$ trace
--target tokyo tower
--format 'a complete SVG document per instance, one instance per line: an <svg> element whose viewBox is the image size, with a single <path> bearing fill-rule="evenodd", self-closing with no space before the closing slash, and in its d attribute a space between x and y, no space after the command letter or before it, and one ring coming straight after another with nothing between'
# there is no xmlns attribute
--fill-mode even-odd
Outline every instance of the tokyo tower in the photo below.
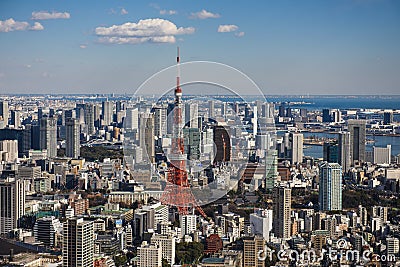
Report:
<svg viewBox="0 0 400 267"><path fill-rule="evenodd" d="M168 156L170 163L167 176L167 184L161 197L161 203L167 205L177 207L180 215L188 215L190 210L195 209L204 217L207 217L202 209L198 204L190 188L188 180L188 174L186 168L186 155L184 152L184 145L183 128L184 126L182 118L183 105L182 100L182 91L180 85L180 65L179 48L178 46L177 55L177 68L176 87L174 92L175 98L173 114L173 129L171 153Z"/></svg>

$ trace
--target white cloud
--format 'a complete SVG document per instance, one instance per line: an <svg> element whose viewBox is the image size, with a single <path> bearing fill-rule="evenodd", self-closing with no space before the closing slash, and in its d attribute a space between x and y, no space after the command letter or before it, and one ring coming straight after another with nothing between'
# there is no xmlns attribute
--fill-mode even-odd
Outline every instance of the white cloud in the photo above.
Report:
<svg viewBox="0 0 400 267"><path fill-rule="evenodd" d="M44 78L46 78L50 77L50 74L48 72L44 72L40 75Z"/></svg>
<svg viewBox="0 0 400 267"><path fill-rule="evenodd" d="M28 22L22 21L15 21L15 20L11 18L4 21L0 21L0 32L22 31L29 30L42 30L45 28L39 23L37 22L36 21L32 27Z"/></svg>
<svg viewBox="0 0 400 267"><path fill-rule="evenodd" d="M56 19L68 19L70 18L70 14L67 12L57 12L53 11L53 12L44 11L40 11L38 12L32 12L32 20L37 20Z"/></svg>
<svg viewBox="0 0 400 267"><path fill-rule="evenodd" d="M220 16L219 14L210 12L204 9L198 12L192 13L191 14L190 18L195 19L202 19L215 18L219 18Z"/></svg>
<svg viewBox="0 0 400 267"><path fill-rule="evenodd" d="M158 12L162 15L173 15L177 14L177 11L175 10L161 10Z"/></svg>
<svg viewBox="0 0 400 267"><path fill-rule="evenodd" d="M99 42L113 44L136 44L149 42L152 43L174 43L176 40L174 35L192 34L196 30L192 27L178 27L170 21L158 18L153 19L147 19L141 20L137 23L129 22L119 25L115 25L108 27L98 27L94 30L99 37Z"/></svg>
<svg viewBox="0 0 400 267"><path fill-rule="evenodd" d="M245 32L241 31L242 32L235 33L235 36L239 37L243 37L245 34Z"/></svg>
<svg viewBox="0 0 400 267"><path fill-rule="evenodd" d="M219 25L218 30L218 32L232 32L238 30L239 27L235 25Z"/></svg>
<svg viewBox="0 0 400 267"><path fill-rule="evenodd" d="M129 14L128 13L128 12L125 8L121 8L120 14L123 15Z"/></svg>
<svg viewBox="0 0 400 267"><path fill-rule="evenodd" d="M81 44L79 47L82 49L86 49L87 47L87 45L85 44Z"/></svg>
<svg viewBox="0 0 400 267"><path fill-rule="evenodd" d="M29 68L33 67L29 64L24 64L24 67Z"/></svg>

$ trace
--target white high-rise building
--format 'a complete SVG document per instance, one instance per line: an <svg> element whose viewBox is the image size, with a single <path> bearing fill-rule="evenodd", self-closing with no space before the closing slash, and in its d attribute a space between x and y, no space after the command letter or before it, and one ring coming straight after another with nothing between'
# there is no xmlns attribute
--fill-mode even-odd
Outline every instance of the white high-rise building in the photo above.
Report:
<svg viewBox="0 0 400 267"><path fill-rule="evenodd" d="M291 152L291 160L292 164L302 163L303 159L303 134L299 133L290 133L289 136Z"/></svg>
<svg viewBox="0 0 400 267"><path fill-rule="evenodd" d="M16 140L2 140L4 141L0 141L0 161L11 162L15 162L18 158L18 141Z"/></svg>
<svg viewBox="0 0 400 267"><path fill-rule="evenodd" d="M273 224L273 210L267 210L269 209L264 210L260 209L255 212L256 213L250 214L250 223L252 231L252 234L257 235L261 235L268 243L270 239L270 234L272 230Z"/></svg>
<svg viewBox="0 0 400 267"><path fill-rule="evenodd" d="M386 147L373 147L373 152L374 164L390 164L391 162L391 145L387 145Z"/></svg>
<svg viewBox="0 0 400 267"><path fill-rule="evenodd" d="M273 213L274 219L273 223L274 231L275 235L280 238L289 238L291 233L291 188L285 187L275 187L273 197L274 195L274 208Z"/></svg>
<svg viewBox="0 0 400 267"><path fill-rule="evenodd" d="M72 118L68 118L66 121L66 150L65 152L67 157L76 158L80 157L80 136L79 125L76 119Z"/></svg>
<svg viewBox="0 0 400 267"><path fill-rule="evenodd" d="M175 261L175 250L176 240L174 236L170 235L162 235L154 234L151 238L151 242L152 244L156 244L160 246L162 251L162 258L167 260L170 265L174 265Z"/></svg>
<svg viewBox="0 0 400 267"><path fill-rule="evenodd" d="M77 219L78 218L73 218L66 221L63 226L63 248L62 252L63 260L63 267L92 267L94 258L94 225L93 221L84 221L83 218Z"/></svg>
<svg viewBox="0 0 400 267"><path fill-rule="evenodd" d="M158 137L162 137L166 135L167 133L167 107L161 106L155 106L154 108L153 106L154 120L154 135Z"/></svg>
<svg viewBox="0 0 400 267"><path fill-rule="evenodd" d="M3 126L4 126L8 125L9 113L8 102L4 101L0 101L0 121L3 121Z"/></svg>
<svg viewBox="0 0 400 267"><path fill-rule="evenodd" d="M320 166L319 181L319 198L320 210L328 210L326 211L335 210L342 210L342 167L337 163L331 163L325 162Z"/></svg>
<svg viewBox="0 0 400 267"><path fill-rule="evenodd" d="M399 239L394 237L390 237L386 238L387 251L387 255L398 255L399 251Z"/></svg>
<svg viewBox="0 0 400 267"><path fill-rule="evenodd" d="M19 223L19 219L25 214L25 194L26 196L25 187L25 183L23 179L12 179L10 178L5 180L0 180L0 234L7 234L13 229L18 227Z"/></svg>
<svg viewBox="0 0 400 267"><path fill-rule="evenodd" d="M192 103L186 103L185 106L185 124L189 126L191 128L198 128L198 116L199 118L198 111L198 103L190 102Z"/></svg>
<svg viewBox="0 0 400 267"><path fill-rule="evenodd" d="M47 156L51 158L57 156L57 123L55 118L53 118L43 117L40 121L40 149L44 150L45 148L47 151Z"/></svg>
<svg viewBox="0 0 400 267"><path fill-rule="evenodd" d="M103 125L106 126L110 125L113 121L113 102L107 101L103 101L102 104L102 111L103 121Z"/></svg>
<svg viewBox="0 0 400 267"><path fill-rule="evenodd" d="M343 172L346 173L350 168L352 160L351 159L350 138L350 132L339 132L338 141L338 162L342 167Z"/></svg>
<svg viewBox="0 0 400 267"><path fill-rule="evenodd" d="M162 265L162 250L161 246L153 244L149 244L145 241L143 241L140 247L137 248L138 263L137 266L140 267L161 267Z"/></svg>
<svg viewBox="0 0 400 267"><path fill-rule="evenodd" d="M180 219L180 223L182 234L182 236L189 235L191 234L197 229L196 224L196 215L182 215Z"/></svg>

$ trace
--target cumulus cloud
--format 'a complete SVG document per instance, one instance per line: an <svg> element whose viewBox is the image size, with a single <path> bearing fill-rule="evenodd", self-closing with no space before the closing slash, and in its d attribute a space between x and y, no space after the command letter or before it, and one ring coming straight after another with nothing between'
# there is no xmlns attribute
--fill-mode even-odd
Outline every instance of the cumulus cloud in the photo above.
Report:
<svg viewBox="0 0 400 267"><path fill-rule="evenodd" d="M204 9L198 12L192 13L191 14L190 18L195 19L202 19L215 18L219 18L220 16L219 14L210 12Z"/></svg>
<svg viewBox="0 0 400 267"><path fill-rule="evenodd" d="M35 22L34 25L30 25L28 22L22 21L15 21L15 20L11 18L4 21L0 21L0 32L22 31L29 30L35 30L33 31L43 30L44 28L39 22Z"/></svg>
<svg viewBox="0 0 400 267"><path fill-rule="evenodd" d="M44 11L40 11L38 12L32 12L32 20L38 20L57 19L68 19L70 18L70 14L67 12L57 12L53 11L53 12Z"/></svg>
<svg viewBox="0 0 400 267"><path fill-rule="evenodd" d="M125 44L154 43L172 43L176 42L175 35L193 34L195 30L193 27L178 27L170 21L158 18L153 19L147 19L141 20L137 23L129 22L119 25L115 25L108 27L96 27L95 32L99 37L99 42L103 43L118 44Z"/></svg>
<svg viewBox="0 0 400 267"><path fill-rule="evenodd" d="M121 8L120 14L123 15L129 14L128 13L128 12L125 8Z"/></svg>
<svg viewBox="0 0 400 267"><path fill-rule="evenodd" d="M239 27L235 25L219 25L218 30L218 32L232 32L238 30Z"/></svg>
<svg viewBox="0 0 400 267"><path fill-rule="evenodd" d="M158 12L162 15L173 15L177 14L177 11L175 10L161 10Z"/></svg>
<svg viewBox="0 0 400 267"><path fill-rule="evenodd" d="M87 47L87 45L85 44L81 44L79 47L82 49L86 49Z"/></svg>

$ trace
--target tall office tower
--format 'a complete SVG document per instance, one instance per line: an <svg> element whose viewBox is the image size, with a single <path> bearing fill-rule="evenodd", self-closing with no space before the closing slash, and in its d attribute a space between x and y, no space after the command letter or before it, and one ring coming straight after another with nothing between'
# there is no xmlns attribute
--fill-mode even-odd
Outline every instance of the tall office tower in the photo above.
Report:
<svg viewBox="0 0 400 267"><path fill-rule="evenodd" d="M268 150L266 153L265 164L266 170L265 189L268 190L272 190L276 184L277 183L278 173L278 151L274 149L275 150Z"/></svg>
<svg viewBox="0 0 400 267"><path fill-rule="evenodd" d="M367 217L368 213L367 215L367 209L361 205L359 205L358 208L358 215L360 219L360 225L363 226L367 226L368 222Z"/></svg>
<svg viewBox="0 0 400 267"><path fill-rule="evenodd" d="M56 233L57 229L61 227L62 225L59 220L53 216L49 217L44 217L37 219L34 225L33 231L36 243L37 242L42 242L44 245L49 246L55 246L56 244Z"/></svg>
<svg viewBox="0 0 400 267"><path fill-rule="evenodd" d="M116 109L116 113L119 113L117 112L121 111L125 110L124 104L120 101L116 101L115 105Z"/></svg>
<svg viewBox="0 0 400 267"><path fill-rule="evenodd" d="M188 159L191 160L196 160L200 158L200 146L201 136L200 129L196 128L185 128L183 129L184 141L184 154L186 154Z"/></svg>
<svg viewBox="0 0 400 267"><path fill-rule="evenodd" d="M8 125L9 113L8 102L6 101L0 101L0 121L1 119L4 123L4 126Z"/></svg>
<svg viewBox="0 0 400 267"><path fill-rule="evenodd" d="M7 162L16 162L16 161L18 158L18 141L16 140L2 140L4 141L0 141L0 160Z"/></svg>
<svg viewBox="0 0 400 267"><path fill-rule="evenodd" d="M140 113L139 116L139 132L140 146L144 151L144 159L149 161L148 162L154 163L155 161L155 150L154 129L154 115L150 113Z"/></svg>
<svg viewBox="0 0 400 267"><path fill-rule="evenodd" d="M10 125L11 125L15 126L13 127L17 129L21 126L21 119L20 112L16 110L12 110L11 112L11 116Z"/></svg>
<svg viewBox="0 0 400 267"><path fill-rule="evenodd" d="M94 258L94 225L93 221L84 221L83 218L78 219L76 218L72 218L64 222L63 229L63 248L62 252L63 262L62 267L92 267Z"/></svg>
<svg viewBox="0 0 400 267"><path fill-rule="evenodd" d="M252 232L254 235L258 235L263 236L264 240L268 242L270 241L270 233L272 232L273 222L273 210L268 210L258 209L260 210L256 210L253 214L250 214L250 224Z"/></svg>
<svg viewBox="0 0 400 267"><path fill-rule="evenodd" d="M199 118L198 111L198 103L197 103L191 102L193 103L186 103L185 106L185 125L189 126L191 128L198 128L198 116Z"/></svg>
<svg viewBox="0 0 400 267"><path fill-rule="evenodd" d="M180 224L182 236L189 235L193 233L197 228L196 223L196 215L181 215L180 218Z"/></svg>
<svg viewBox="0 0 400 267"><path fill-rule="evenodd" d="M100 128L102 125L101 116L101 112L102 110L100 105L96 103L93 106L94 114L93 112L94 116L94 127Z"/></svg>
<svg viewBox="0 0 400 267"><path fill-rule="evenodd" d="M263 250L265 249L265 241L263 237L259 236L256 236L252 237L245 237L243 240L244 249L243 252L243 267L264 267L265 265L265 260L261 259L260 258L260 251L264 251L264 253L267 253Z"/></svg>
<svg viewBox="0 0 400 267"><path fill-rule="evenodd" d="M80 134L79 125L76 119L72 118L68 118L66 121L66 150L65 152L67 157L76 158L80 157Z"/></svg>
<svg viewBox="0 0 400 267"><path fill-rule="evenodd" d="M221 113L222 117L226 117L228 114L228 104L227 102L223 102L221 106Z"/></svg>
<svg viewBox="0 0 400 267"><path fill-rule="evenodd" d="M139 121L138 108L128 108L126 111L126 115L124 123L124 128L127 130L131 130L138 129Z"/></svg>
<svg viewBox="0 0 400 267"><path fill-rule="evenodd" d="M391 145L387 145L386 147L373 147L373 158L374 164L390 164L391 162Z"/></svg>
<svg viewBox="0 0 400 267"><path fill-rule="evenodd" d="M324 142L323 147L323 157L324 161L326 161L330 163L338 163L339 159L338 151L339 149L338 143L334 142L335 143L329 142Z"/></svg>
<svg viewBox="0 0 400 267"><path fill-rule="evenodd" d="M213 100L209 100L208 103L208 117L214 119L215 119L215 101Z"/></svg>
<svg viewBox="0 0 400 267"><path fill-rule="evenodd" d="M113 102L107 101L103 101L102 103L102 107L103 125L106 126L107 126L111 124L113 120Z"/></svg>
<svg viewBox="0 0 400 267"><path fill-rule="evenodd" d="M332 211L333 210L342 210L342 167L337 163L331 163L325 162L320 166L319 181L319 198L320 210Z"/></svg>
<svg viewBox="0 0 400 267"><path fill-rule="evenodd" d="M253 109L252 128L253 126L253 136L255 137L257 135L258 131L258 108L259 107L255 106L254 105Z"/></svg>
<svg viewBox="0 0 400 267"><path fill-rule="evenodd" d="M273 226L275 235L279 238L289 238L291 234L290 232L291 226L291 188L283 187L275 187L273 195L274 200L274 207L273 211L274 219Z"/></svg>
<svg viewBox="0 0 400 267"><path fill-rule="evenodd" d="M279 117L286 117L287 113L286 112L286 104L287 104L286 102L282 102L279 107L278 110L279 113L278 114Z"/></svg>
<svg viewBox="0 0 400 267"><path fill-rule="evenodd" d="M338 162L342 167L342 172L347 173L351 165L351 151L350 146L350 132L342 132L344 131L338 133Z"/></svg>
<svg viewBox="0 0 400 267"><path fill-rule="evenodd" d="M8 234L10 231L19 226L19 220L25 213L25 184L23 179L9 179L5 180L0 180L0 234Z"/></svg>
<svg viewBox="0 0 400 267"><path fill-rule="evenodd" d="M388 207L378 206L373 206L372 209L372 215L371 217L375 218L377 217L381 219L382 224L387 222L388 220Z"/></svg>
<svg viewBox="0 0 400 267"><path fill-rule="evenodd" d="M303 159L303 134L299 133L290 133L289 136L291 161L292 164L302 163Z"/></svg>
<svg viewBox="0 0 400 267"><path fill-rule="evenodd" d="M342 121L342 115L340 110L338 109L333 109L335 110L331 110L331 118L332 122L339 123Z"/></svg>
<svg viewBox="0 0 400 267"><path fill-rule="evenodd" d="M140 247L137 248L138 263L137 264L138 267L161 267L162 265L162 250L161 246L153 244L148 244L147 241L143 241Z"/></svg>
<svg viewBox="0 0 400 267"><path fill-rule="evenodd" d="M348 120L348 129L350 133L350 152L353 165L355 163L361 164L359 163L361 163L365 161L365 152L366 144L365 146L366 136L366 121L364 120Z"/></svg>
<svg viewBox="0 0 400 267"><path fill-rule="evenodd" d="M154 135L160 138L161 137L165 136L167 133L167 108L164 106L156 106L152 109L154 116Z"/></svg>
<svg viewBox="0 0 400 267"><path fill-rule="evenodd" d="M330 110L328 109L323 109L322 114L322 122L329 122L333 121L331 119Z"/></svg>
<svg viewBox="0 0 400 267"><path fill-rule="evenodd" d="M88 103L84 104L84 119L85 123L87 126L88 135L91 135L95 133L95 127L94 123L95 119L95 111L94 104L92 103Z"/></svg>
<svg viewBox="0 0 400 267"><path fill-rule="evenodd" d="M56 157L57 155L57 122L55 118L53 118L43 117L40 121L40 149L46 149L47 151L47 155L49 158Z"/></svg>
<svg viewBox="0 0 400 267"><path fill-rule="evenodd" d="M231 153L231 140L229 132L231 130L227 127L221 126L214 126L213 129L214 135L213 139L217 150L215 155L214 162L217 163L230 161Z"/></svg>
<svg viewBox="0 0 400 267"><path fill-rule="evenodd" d="M151 243L160 246L162 251L162 258L167 260L169 265L171 266L175 264L175 255L176 239L174 236L170 235L162 235L154 234L151 238Z"/></svg>
<svg viewBox="0 0 400 267"><path fill-rule="evenodd" d="M393 123L393 112L384 112L383 120L383 124L388 125L392 123Z"/></svg>

